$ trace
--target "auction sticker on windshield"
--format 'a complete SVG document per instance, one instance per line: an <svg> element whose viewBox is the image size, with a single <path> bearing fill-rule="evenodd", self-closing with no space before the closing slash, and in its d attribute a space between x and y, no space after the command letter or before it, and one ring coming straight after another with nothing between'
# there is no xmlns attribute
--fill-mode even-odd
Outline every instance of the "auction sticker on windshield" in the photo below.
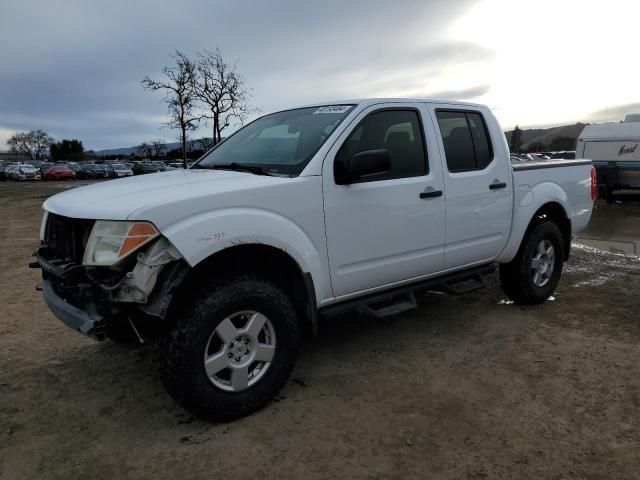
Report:
<svg viewBox="0 0 640 480"><path fill-rule="evenodd" d="M352 105L333 105L329 106L326 106L318 108L317 110L313 112L313 114L334 113L343 113L347 111L351 108L352 108Z"/></svg>

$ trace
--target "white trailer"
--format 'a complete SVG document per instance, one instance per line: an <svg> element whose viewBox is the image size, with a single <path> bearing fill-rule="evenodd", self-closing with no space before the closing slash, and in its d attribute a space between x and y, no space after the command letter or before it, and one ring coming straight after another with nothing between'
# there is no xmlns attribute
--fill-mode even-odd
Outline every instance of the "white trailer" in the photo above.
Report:
<svg viewBox="0 0 640 480"><path fill-rule="evenodd" d="M583 159L591 159L597 170L599 188L603 196L608 197L614 190L625 189L640 189L640 114L628 114L623 122L591 125L586 126L578 138L576 153L576 158Z"/></svg>

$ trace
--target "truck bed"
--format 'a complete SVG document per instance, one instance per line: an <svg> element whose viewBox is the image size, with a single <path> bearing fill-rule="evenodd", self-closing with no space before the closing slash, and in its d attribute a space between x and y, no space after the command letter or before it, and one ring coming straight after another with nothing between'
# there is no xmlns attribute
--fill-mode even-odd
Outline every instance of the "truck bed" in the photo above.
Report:
<svg viewBox="0 0 640 480"><path fill-rule="evenodd" d="M567 160L559 159L557 160L545 160L533 162L512 163L512 167L514 171L533 170L551 168L556 168L583 165L591 165L593 161L584 159L572 160Z"/></svg>

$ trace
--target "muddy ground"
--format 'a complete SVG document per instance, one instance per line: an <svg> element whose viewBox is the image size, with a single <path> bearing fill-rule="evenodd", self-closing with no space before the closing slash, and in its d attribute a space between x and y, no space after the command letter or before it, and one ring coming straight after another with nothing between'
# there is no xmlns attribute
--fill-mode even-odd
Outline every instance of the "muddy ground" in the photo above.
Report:
<svg viewBox="0 0 640 480"><path fill-rule="evenodd" d="M381 322L349 314L323 323L318 338L305 344L291 380L276 401L250 417L225 425L208 424L189 416L166 395L155 371L152 348L123 347L109 342L95 343L64 327L47 310L35 288L40 272L25 268L37 242L41 202L60 188L58 183L22 184L0 182L0 479L123 479L260 478L297 479L399 478L632 479L640 478L640 259L586 249L575 249L553 301L525 308L505 303L495 276L489 289L458 298L429 294L420 299L420 310Z"/></svg>

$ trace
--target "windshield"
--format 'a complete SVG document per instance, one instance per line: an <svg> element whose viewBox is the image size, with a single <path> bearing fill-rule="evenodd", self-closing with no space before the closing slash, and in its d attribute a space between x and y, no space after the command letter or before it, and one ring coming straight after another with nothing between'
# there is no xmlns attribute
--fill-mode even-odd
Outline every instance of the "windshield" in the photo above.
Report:
<svg viewBox="0 0 640 480"><path fill-rule="evenodd" d="M272 174L298 175L334 130L355 105L331 105L290 110L263 116L241 129L210 151L196 164L194 168L213 168L217 165L226 165L233 164L260 167L265 171Z"/></svg>
<svg viewBox="0 0 640 480"><path fill-rule="evenodd" d="M126 166L119 164L115 164L111 167L115 170L126 170L127 168Z"/></svg>

